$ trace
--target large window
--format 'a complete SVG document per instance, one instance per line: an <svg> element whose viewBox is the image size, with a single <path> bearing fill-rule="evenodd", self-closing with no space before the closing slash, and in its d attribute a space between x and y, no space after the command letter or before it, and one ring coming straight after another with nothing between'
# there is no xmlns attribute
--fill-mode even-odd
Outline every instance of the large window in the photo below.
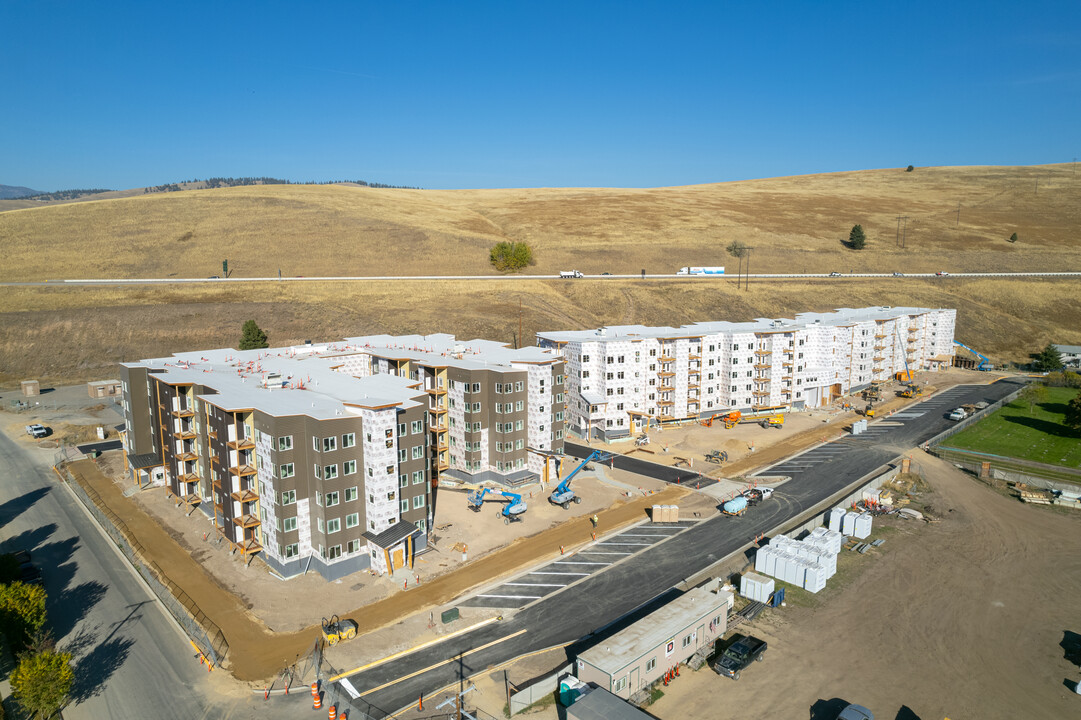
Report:
<svg viewBox="0 0 1081 720"><path fill-rule="evenodd" d="M356 474L356 460L348 460L343 463L343 475Z"/></svg>
<svg viewBox="0 0 1081 720"><path fill-rule="evenodd" d="M299 545L295 543L294 544L286 545L284 548L283 557L287 559L290 558L297 557L299 554Z"/></svg>
<svg viewBox="0 0 1081 720"><path fill-rule="evenodd" d="M327 520L326 529L327 534L335 533L340 531L341 527L341 520L338 518Z"/></svg>
<svg viewBox="0 0 1081 720"><path fill-rule="evenodd" d="M336 450L337 444L337 438L333 436L332 437L322 438L322 449L324 452L328 452Z"/></svg>
<svg viewBox="0 0 1081 720"><path fill-rule="evenodd" d="M281 501L281 505L290 505L296 503L296 492L297 491L293 490L282 492Z"/></svg>
<svg viewBox="0 0 1081 720"><path fill-rule="evenodd" d="M294 464L292 463L287 463L279 466L279 477L283 479L290 478L295 475Z"/></svg>
<svg viewBox="0 0 1081 720"><path fill-rule="evenodd" d="M413 509L419 509L425 506L425 495L418 495L413 498Z"/></svg>
<svg viewBox="0 0 1081 720"><path fill-rule="evenodd" d="M336 491L326 493L325 498L325 506L329 508L335 506L339 503L339 493Z"/></svg>
<svg viewBox="0 0 1081 720"><path fill-rule="evenodd" d="M358 488L356 486L345 489L344 501L349 502L357 500L358 496Z"/></svg>
<svg viewBox="0 0 1081 720"><path fill-rule="evenodd" d="M406 499L402 499L400 502L400 512L404 513L409 511L409 501Z"/></svg>
<svg viewBox="0 0 1081 720"><path fill-rule="evenodd" d="M350 448L356 445L355 433L342 434L342 448Z"/></svg>
<svg viewBox="0 0 1081 720"><path fill-rule="evenodd" d="M424 450L424 445L417 445L412 448L412 459L419 459L423 458Z"/></svg>
<svg viewBox="0 0 1081 720"><path fill-rule="evenodd" d="M282 531L285 532L295 531L297 528L297 517L287 517L282 520L283 524Z"/></svg>
<svg viewBox="0 0 1081 720"><path fill-rule="evenodd" d="M346 528L353 528L359 526L359 513L353 513L346 516L345 521Z"/></svg>
<svg viewBox="0 0 1081 720"><path fill-rule="evenodd" d="M334 560L341 557L342 553L342 547L340 544L335 546L328 548L327 553L327 560Z"/></svg>
<svg viewBox="0 0 1081 720"><path fill-rule="evenodd" d="M423 432L423 421L411 421L411 434L417 434Z"/></svg>
<svg viewBox="0 0 1081 720"><path fill-rule="evenodd" d="M412 484L417 485L423 483L424 479L424 475L423 471L414 471L412 474Z"/></svg>
<svg viewBox="0 0 1081 720"><path fill-rule="evenodd" d="M323 476L324 480L330 480L334 479L338 477L338 467L336 463L332 465L324 466L323 471Z"/></svg>
<svg viewBox="0 0 1081 720"><path fill-rule="evenodd" d="M283 436L277 438L277 446L279 451L287 451L293 449L293 440L292 436Z"/></svg>

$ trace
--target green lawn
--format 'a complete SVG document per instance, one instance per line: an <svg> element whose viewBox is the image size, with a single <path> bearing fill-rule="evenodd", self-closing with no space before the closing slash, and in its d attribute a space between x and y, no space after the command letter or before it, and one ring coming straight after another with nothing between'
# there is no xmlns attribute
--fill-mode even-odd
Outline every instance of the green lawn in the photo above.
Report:
<svg viewBox="0 0 1081 720"><path fill-rule="evenodd" d="M1074 468L1081 467L1081 435L1062 424L1067 403L1078 394L1078 390L1069 388L1048 388L1048 399L1034 407L1030 413L1028 403L1018 399L965 430L943 441L943 446L975 451Z"/></svg>

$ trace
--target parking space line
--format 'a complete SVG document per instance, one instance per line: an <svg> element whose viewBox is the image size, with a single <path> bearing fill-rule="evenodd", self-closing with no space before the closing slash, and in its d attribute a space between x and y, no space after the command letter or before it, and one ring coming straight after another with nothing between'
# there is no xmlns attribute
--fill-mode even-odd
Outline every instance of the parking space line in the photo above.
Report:
<svg viewBox="0 0 1081 720"><path fill-rule="evenodd" d="M577 553L578 555L585 554L615 555L620 556L628 556L634 554L630 552L606 552L602 551L582 550Z"/></svg>
<svg viewBox="0 0 1081 720"><path fill-rule="evenodd" d="M613 563L607 562L576 561L571 560L569 561L557 561L552 564L576 564L593 565L608 566Z"/></svg>
<svg viewBox="0 0 1081 720"><path fill-rule="evenodd" d="M514 586L537 587L565 587L568 585L566 584L538 583L520 583L508 582L503 584L503 586Z"/></svg>
<svg viewBox="0 0 1081 720"><path fill-rule="evenodd" d="M598 542L597 545L602 545L607 546L611 545L630 546L651 547L652 543L619 542L608 541L604 541L602 542Z"/></svg>
<svg viewBox="0 0 1081 720"><path fill-rule="evenodd" d="M592 573L566 572L555 572L537 571L533 571L528 574L535 575L550 575L571 576L587 577Z"/></svg>
<svg viewBox="0 0 1081 720"><path fill-rule="evenodd" d="M474 597L485 598L514 599L539 599L544 596L516 595L481 594L479 594Z"/></svg>

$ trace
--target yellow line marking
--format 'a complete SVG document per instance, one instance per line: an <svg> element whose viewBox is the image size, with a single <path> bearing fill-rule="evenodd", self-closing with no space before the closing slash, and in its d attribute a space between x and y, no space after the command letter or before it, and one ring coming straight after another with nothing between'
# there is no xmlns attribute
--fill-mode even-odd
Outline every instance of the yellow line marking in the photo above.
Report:
<svg viewBox="0 0 1081 720"><path fill-rule="evenodd" d="M490 618L473 625L393 654L331 677L327 682L335 682L341 679L354 675L363 671L406 655L426 648L495 622L502 620L502 615Z"/></svg>
<svg viewBox="0 0 1081 720"><path fill-rule="evenodd" d="M360 697L367 695L394 684L407 680L441 666L457 661L461 658L506 641L527 632L529 629L523 629L515 633L498 639L484 645L439 662L405 676L400 677L376 687L360 693Z"/></svg>

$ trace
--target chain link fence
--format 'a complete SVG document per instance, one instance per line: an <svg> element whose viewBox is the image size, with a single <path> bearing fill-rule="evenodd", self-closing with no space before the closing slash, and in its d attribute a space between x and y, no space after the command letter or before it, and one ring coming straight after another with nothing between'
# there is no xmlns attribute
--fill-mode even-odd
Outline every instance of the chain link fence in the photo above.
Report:
<svg viewBox="0 0 1081 720"><path fill-rule="evenodd" d="M174 584L156 563L143 561L144 549L120 518L107 507L93 488L83 486L66 467L57 467L67 485L97 521L100 526L146 583L200 651L215 665L219 666L228 653L228 644L220 628L203 613L195 602L180 588Z"/></svg>

